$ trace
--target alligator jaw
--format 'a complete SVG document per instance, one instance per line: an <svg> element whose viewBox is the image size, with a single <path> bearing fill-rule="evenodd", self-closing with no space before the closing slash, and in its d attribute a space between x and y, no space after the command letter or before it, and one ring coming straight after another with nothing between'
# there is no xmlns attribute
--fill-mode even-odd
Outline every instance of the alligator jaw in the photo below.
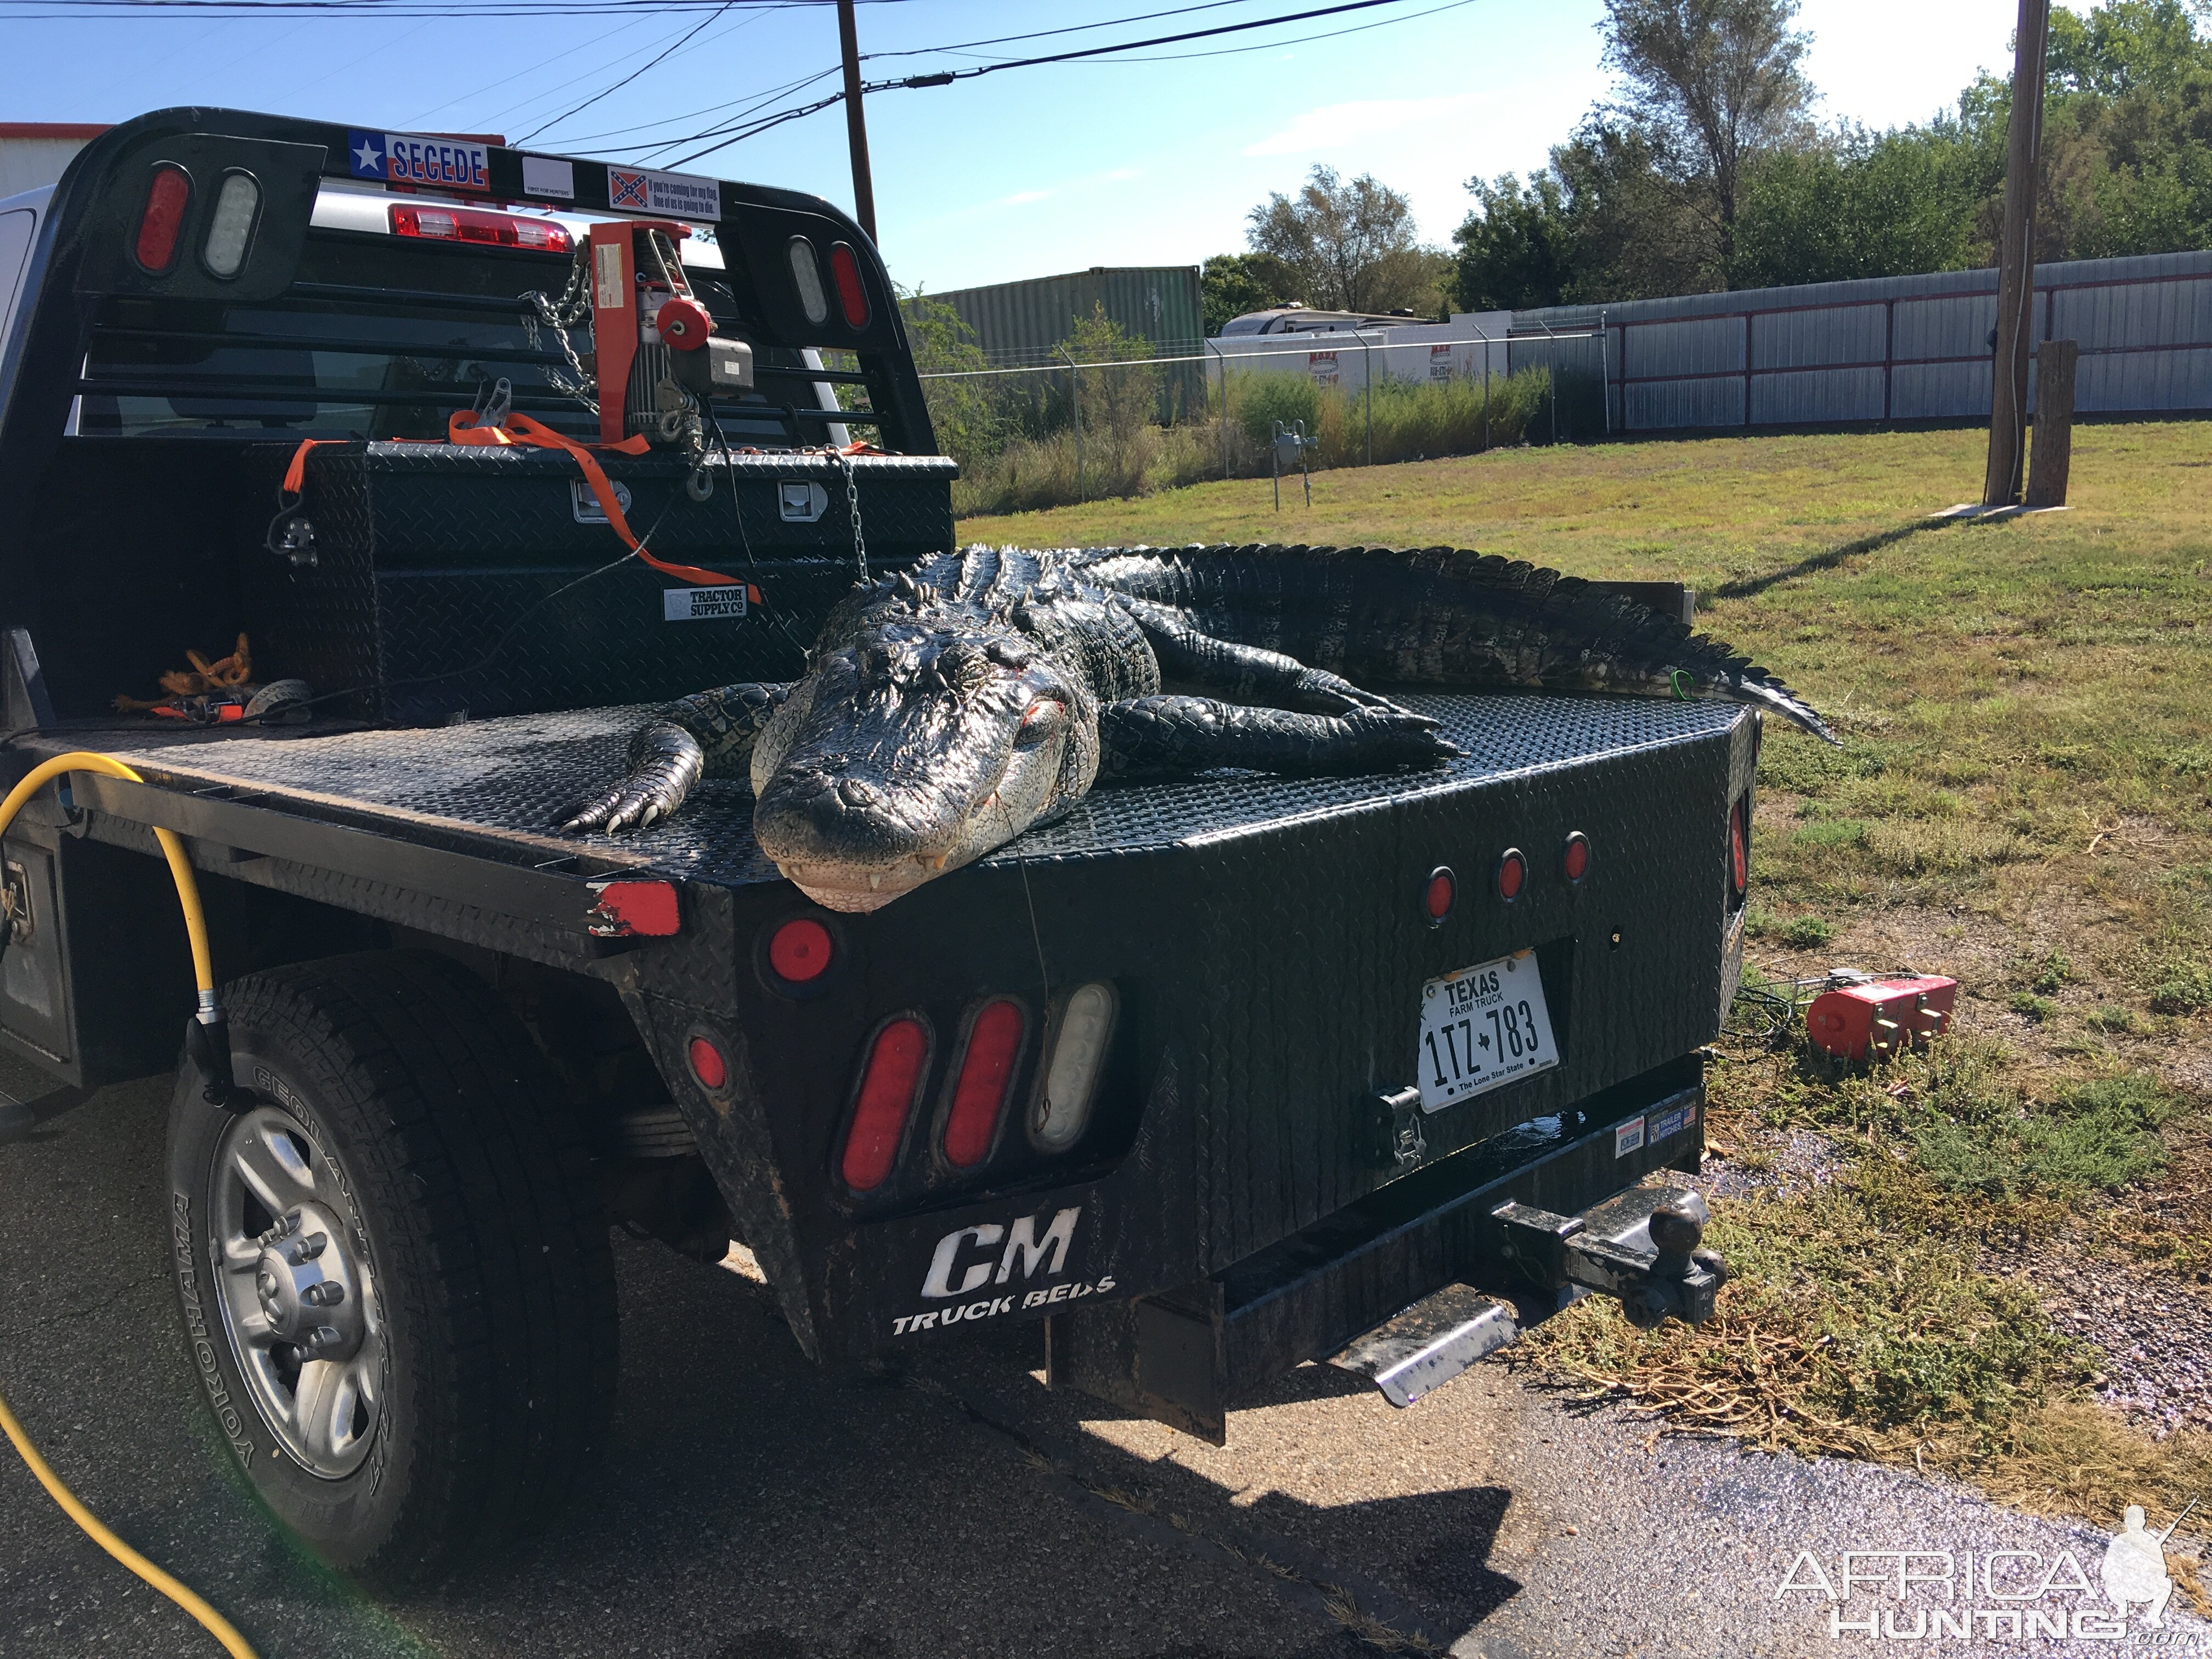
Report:
<svg viewBox="0 0 2212 1659"><path fill-rule="evenodd" d="M917 856L902 860L885 868L866 871L852 866L808 865L795 861L778 864L779 872L810 898L824 908L846 914L866 914L880 908L944 871L951 854Z"/></svg>

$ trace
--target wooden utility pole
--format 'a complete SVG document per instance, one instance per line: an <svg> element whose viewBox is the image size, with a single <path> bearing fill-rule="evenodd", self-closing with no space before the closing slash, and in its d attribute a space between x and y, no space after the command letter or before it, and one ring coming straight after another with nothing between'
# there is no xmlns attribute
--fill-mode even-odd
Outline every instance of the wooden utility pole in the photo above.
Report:
<svg viewBox="0 0 2212 1659"><path fill-rule="evenodd" d="M844 89L857 220L872 243L878 240L864 112L854 0L839 0L837 4L844 81Z"/></svg>
<svg viewBox="0 0 2212 1659"><path fill-rule="evenodd" d="M2021 500L2031 359L2034 349L2033 240L2045 78L2049 0L2020 0L2002 231L1990 431L1983 504L1990 508L2014 505Z"/></svg>
<svg viewBox="0 0 2212 1659"><path fill-rule="evenodd" d="M2033 425L2033 466L2027 483L2025 504L2031 508L2053 508L2066 506L2070 466L2070 440L2075 404L2078 343L2071 339L2045 341L2037 354L2036 410Z"/></svg>

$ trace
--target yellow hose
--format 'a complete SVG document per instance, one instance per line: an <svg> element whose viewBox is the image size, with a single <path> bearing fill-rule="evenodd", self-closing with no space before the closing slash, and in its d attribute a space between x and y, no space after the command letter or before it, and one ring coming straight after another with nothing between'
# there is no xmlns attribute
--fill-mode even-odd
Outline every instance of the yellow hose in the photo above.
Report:
<svg viewBox="0 0 2212 1659"><path fill-rule="evenodd" d="M188 1613L220 1642L233 1659L258 1659L253 1650L227 1620L198 1594L137 1552L109 1529L67 1488L36 1449L4 1401L0 1398L0 1427L45 1489L68 1516L105 1552ZM174 880L189 938L202 1008L212 1008L215 988L213 964L197 881L180 839L173 831L157 828L155 831ZM3 835L24 804L52 779L70 771L86 771L135 781L143 781L133 769L107 756L81 750L44 762L31 770L0 803L0 835Z"/></svg>

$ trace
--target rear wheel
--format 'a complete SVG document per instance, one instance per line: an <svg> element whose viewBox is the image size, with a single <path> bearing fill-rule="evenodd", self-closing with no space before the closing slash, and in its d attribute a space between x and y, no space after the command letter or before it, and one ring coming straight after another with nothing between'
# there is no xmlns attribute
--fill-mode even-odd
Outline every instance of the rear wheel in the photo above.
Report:
<svg viewBox="0 0 2212 1659"><path fill-rule="evenodd" d="M240 981L227 993L235 1077L247 1096L241 1110L210 1106L189 1063L179 1078L168 1133L173 1257L191 1358L234 1455L270 1510L332 1565L392 1587L424 1582L526 1529L556 1505L606 1437L616 1376L616 1317L606 1223L586 1155L523 1027L481 981L447 959L429 953L380 952L294 966Z"/></svg>

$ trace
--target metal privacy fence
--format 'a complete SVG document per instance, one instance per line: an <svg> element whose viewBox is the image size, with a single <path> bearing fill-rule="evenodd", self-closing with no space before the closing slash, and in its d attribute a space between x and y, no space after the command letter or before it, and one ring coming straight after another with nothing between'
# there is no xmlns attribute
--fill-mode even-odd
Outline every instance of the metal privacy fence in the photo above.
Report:
<svg viewBox="0 0 2212 1659"><path fill-rule="evenodd" d="M1628 302L1607 307L1558 307L1515 314L1513 331L1600 330L1603 336L1608 426L1616 432L1987 417L1990 409L1997 272L1980 270ZM2036 337L2078 341L2077 412L2120 414L2212 413L2212 251L2045 264L2036 270Z"/></svg>

